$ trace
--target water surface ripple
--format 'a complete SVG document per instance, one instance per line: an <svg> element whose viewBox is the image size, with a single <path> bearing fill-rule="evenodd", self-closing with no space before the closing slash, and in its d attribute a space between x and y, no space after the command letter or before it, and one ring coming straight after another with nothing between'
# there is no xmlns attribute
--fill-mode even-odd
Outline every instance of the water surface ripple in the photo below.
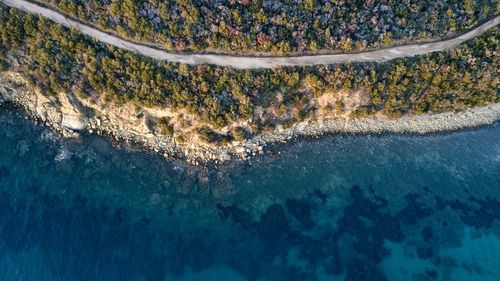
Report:
<svg viewBox="0 0 500 281"><path fill-rule="evenodd" d="M423 136L329 136L319 140L299 141L246 163L234 163L229 167L195 168L146 153L114 146L100 137L86 136L79 140L63 141L43 127L35 126L21 114L7 108L0 108L0 280L96 280L145 281L170 280L500 280L500 125L461 132Z"/></svg>

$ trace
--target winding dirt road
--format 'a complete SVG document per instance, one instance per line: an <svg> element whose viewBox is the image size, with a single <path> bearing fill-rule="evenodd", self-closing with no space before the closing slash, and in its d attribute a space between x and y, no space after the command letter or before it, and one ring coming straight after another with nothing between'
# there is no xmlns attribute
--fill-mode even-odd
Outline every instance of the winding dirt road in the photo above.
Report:
<svg viewBox="0 0 500 281"><path fill-rule="evenodd" d="M452 49L464 42L481 35L487 31L500 23L500 15L472 30L457 37L451 39L428 43L406 45L387 48L371 51L347 54L315 55L270 57L251 57L216 54L183 54L173 53L147 46L125 40L98 30L94 28L70 19L60 13L23 0L0 0L4 4L32 14L36 14L47 18L57 23L68 27L75 28L84 34L92 37L101 42L123 49L156 59L171 62L195 65L204 64L210 64L222 66L228 66L241 69L264 68L272 68L282 66L301 66L327 64L335 64L351 62L383 62L398 58L407 57L445 50Z"/></svg>

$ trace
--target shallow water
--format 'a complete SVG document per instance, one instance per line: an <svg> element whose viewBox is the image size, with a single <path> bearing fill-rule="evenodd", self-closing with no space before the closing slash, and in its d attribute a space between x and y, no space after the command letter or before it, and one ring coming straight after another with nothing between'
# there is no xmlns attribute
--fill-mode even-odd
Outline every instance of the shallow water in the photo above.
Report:
<svg viewBox="0 0 500 281"><path fill-rule="evenodd" d="M307 280L500 280L500 125L468 131L427 136L332 136L310 141L300 141L254 159L249 163L235 163L228 167L195 168L146 153L114 146L100 137L88 136L72 141L63 141L43 127L35 126L22 115L4 107L0 109L0 280Z"/></svg>

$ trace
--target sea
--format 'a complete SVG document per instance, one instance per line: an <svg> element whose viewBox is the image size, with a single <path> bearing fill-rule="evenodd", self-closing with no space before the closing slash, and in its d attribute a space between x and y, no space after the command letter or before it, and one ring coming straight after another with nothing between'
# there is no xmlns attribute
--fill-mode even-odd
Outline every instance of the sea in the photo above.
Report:
<svg viewBox="0 0 500 281"><path fill-rule="evenodd" d="M97 135L83 135L80 139L64 140L44 126L35 123L18 110L3 105L0 109L0 281L153 281L176 280L377 280L412 281L435 280L477 281L500 280L500 124L457 132L424 135L333 135L265 147L265 153L245 161L233 161L224 165L192 166L177 160L170 160L123 143L114 143Z"/></svg>

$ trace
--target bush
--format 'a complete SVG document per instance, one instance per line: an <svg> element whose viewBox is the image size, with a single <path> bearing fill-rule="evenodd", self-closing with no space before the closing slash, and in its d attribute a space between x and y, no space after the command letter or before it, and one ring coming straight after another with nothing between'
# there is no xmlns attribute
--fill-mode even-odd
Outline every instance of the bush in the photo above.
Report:
<svg viewBox="0 0 500 281"><path fill-rule="evenodd" d="M214 131L208 127L203 127L199 129L198 130L198 134L200 137L202 141L209 143L227 143L233 140L232 136L228 135L221 134L217 132Z"/></svg>
<svg viewBox="0 0 500 281"><path fill-rule="evenodd" d="M427 0L385 1L319 1L313 0L291 1L262 0L228 1L189 1L181 0L115 1L103 0L81 1L66 1L40 0L47 4L108 31L137 40L157 43L169 50L191 50L216 49L228 51L249 51L270 52L276 54L285 54L292 52L314 51L318 49L341 51L357 50L419 39L440 38L456 31L465 30L499 13L497 0L472 1L468 0L449 0L443 1ZM300 31L300 36L293 35Z"/></svg>
<svg viewBox="0 0 500 281"><path fill-rule="evenodd" d="M232 139L243 139L248 136L238 128L229 135L220 134L208 128L222 129L242 121L251 120L250 126L254 134L274 129L275 125L287 121L269 112L297 112L293 119L297 122L314 115L314 110L307 111L313 98L323 94L343 91L348 94L358 92L372 97L356 115L361 116L370 115L378 111L394 117L409 113L418 113L451 111L500 101L499 78L500 28L496 27L479 37L464 44L453 50L414 57L394 60L384 63L361 63L299 67L283 67L271 69L250 69L244 70L208 65L191 66L157 61L96 42L90 38L65 28L0 4L0 31L1 53L5 55L5 62L9 59L26 61L15 69L44 93L70 92L79 89L87 95L101 95L118 105L130 102L143 106L167 107L175 112L184 111L194 118L193 122L207 127L199 132L207 142L226 142ZM156 129L166 135L172 135L174 130L167 119L160 119L149 124L152 130ZM342 111L343 104L337 101L334 110Z"/></svg>
<svg viewBox="0 0 500 281"><path fill-rule="evenodd" d="M245 140L249 138L251 135L247 130L241 127L236 127L231 130L231 134L234 139L234 140L239 141Z"/></svg>
<svg viewBox="0 0 500 281"><path fill-rule="evenodd" d="M160 117L157 122L157 126L161 134L167 136L173 136L174 132L174 126L170 124L170 119L169 119L165 117Z"/></svg>
<svg viewBox="0 0 500 281"><path fill-rule="evenodd" d="M0 71L5 71L9 68L9 64L6 61L0 60Z"/></svg>

